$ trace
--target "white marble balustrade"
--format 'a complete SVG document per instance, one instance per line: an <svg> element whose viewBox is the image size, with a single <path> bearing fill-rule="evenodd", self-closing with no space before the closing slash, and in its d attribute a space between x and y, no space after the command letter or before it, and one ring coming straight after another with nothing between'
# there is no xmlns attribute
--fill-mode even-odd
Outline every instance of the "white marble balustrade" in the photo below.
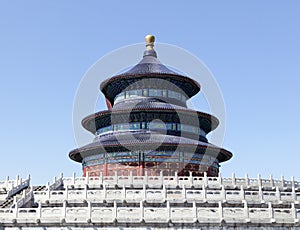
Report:
<svg viewBox="0 0 300 230"><path fill-rule="evenodd" d="M273 208L271 204L264 208L248 208L246 202L244 208L238 207L223 207L221 202L218 203L218 207L197 207L194 202L193 207L171 207L168 201L166 207L144 207L142 202L140 202L140 207L119 207L115 201L112 207L92 207L89 202L87 207L69 207L65 204L61 207L48 207L28 208L0 209L0 221L3 223L59 223L63 222L68 223L112 223L116 220L121 223L141 223L143 220L146 223L167 223L170 221L173 223L194 223L198 221L201 223L227 221L225 222L245 223L249 222L272 223L291 223L298 222L300 210L294 207L290 208Z"/></svg>
<svg viewBox="0 0 300 230"><path fill-rule="evenodd" d="M100 175L99 177L76 177L75 174L71 177L64 177L63 180L64 185L73 188L82 188L86 185L96 188L106 185L108 187L114 187L116 186L121 187L125 186L126 187L142 188L144 186L151 188L159 188L165 186L168 188L174 188L179 187L192 188L190 187L200 188L203 186L211 188L220 188L223 186L227 188L235 188L239 187L250 188L273 188L277 187L281 189L291 189L300 190L300 183L294 180L293 176L290 181L286 180L282 177L281 180L275 180L271 177L268 179L262 179L259 174L257 179L249 178L246 175L245 178L236 178L234 175L230 178L222 178L220 174L218 177L207 177L205 173L203 177L193 177L192 175L184 177L178 176L162 176L162 174L159 176L131 176L133 175L125 176L118 176L117 173L113 176L104 176Z"/></svg>

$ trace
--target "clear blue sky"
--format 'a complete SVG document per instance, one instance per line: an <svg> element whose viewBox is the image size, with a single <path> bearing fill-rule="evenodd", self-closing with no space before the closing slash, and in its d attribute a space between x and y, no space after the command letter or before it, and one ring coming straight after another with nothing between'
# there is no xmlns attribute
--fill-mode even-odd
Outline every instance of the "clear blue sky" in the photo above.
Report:
<svg viewBox="0 0 300 230"><path fill-rule="evenodd" d="M246 173L255 178L259 172L265 177L272 173L278 179L282 174L289 179L293 174L299 181L300 141L300 91L300 1L152 1L145 3L138 1L28 1L0 1L0 106L1 110L0 131L1 157L0 180L7 176L14 177L18 174L25 178L30 172L34 183L44 183L63 172L67 177L74 171L81 175L81 164L73 163L68 157L69 151L76 147L73 135L72 122L72 112L73 100L79 83L87 69L102 56L113 50L126 45L143 42L144 36L149 33L155 34L158 41L179 46L191 52L201 59L213 73L221 88L226 105L227 115L227 126L224 147L232 151L234 155L233 159L222 166L221 171L224 176L230 176L233 171L239 177ZM200 110L202 105L198 104L196 108Z"/></svg>

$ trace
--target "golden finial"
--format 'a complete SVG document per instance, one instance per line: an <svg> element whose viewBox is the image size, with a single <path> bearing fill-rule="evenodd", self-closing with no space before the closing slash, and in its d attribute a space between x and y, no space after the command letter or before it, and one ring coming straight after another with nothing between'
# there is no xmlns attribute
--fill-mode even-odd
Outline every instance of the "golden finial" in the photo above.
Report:
<svg viewBox="0 0 300 230"><path fill-rule="evenodd" d="M145 39L146 43L146 46L147 50L153 50L155 40L155 36L153 35L146 35Z"/></svg>

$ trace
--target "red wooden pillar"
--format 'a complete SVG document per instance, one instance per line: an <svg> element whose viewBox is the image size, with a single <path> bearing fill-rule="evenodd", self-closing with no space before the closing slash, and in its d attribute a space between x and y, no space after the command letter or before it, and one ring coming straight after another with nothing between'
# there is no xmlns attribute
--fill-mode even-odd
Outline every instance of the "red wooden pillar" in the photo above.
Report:
<svg viewBox="0 0 300 230"><path fill-rule="evenodd" d="M144 163L143 162L139 162L139 166L138 173L139 176L143 176L144 174Z"/></svg>
<svg viewBox="0 0 300 230"><path fill-rule="evenodd" d="M139 153L139 163L138 174L139 176L143 176L144 174L145 163L144 162L144 153Z"/></svg>
<svg viewBox="0 0 300 230"><path fill-rule="evenodd" d="M109 165L105 164L103 166L103 176L107 176L108 174L108 166Z"/></svg>
<svg viewBox="0 0 300 230"><path fill-rule="evenodd" d="M112 109L112 106L109 100L106 98L106 104L108 109Z"/></svg>
<svg viewBox="0 0 300 230"><path fill-rule="evenodd" d="M86 175L87 167L84 167L83 170L83 177L87 176Z"/></svg>

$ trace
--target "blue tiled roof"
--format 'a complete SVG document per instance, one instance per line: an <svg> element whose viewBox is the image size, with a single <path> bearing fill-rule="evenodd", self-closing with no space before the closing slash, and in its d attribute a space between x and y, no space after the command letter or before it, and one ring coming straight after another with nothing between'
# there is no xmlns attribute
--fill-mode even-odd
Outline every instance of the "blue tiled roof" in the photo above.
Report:
<svg viewBox="0 0 300 230"><path fill-rule="evenodd" d="M147 74L151 73L151 74L155 73L162 74L175 74L180 75L180 74L173 71L168 68L159 61L160 60L153 56L144 56L142 60L139 63L129 70L123 73L120 74L123 75L132 75Z"/></svg>

